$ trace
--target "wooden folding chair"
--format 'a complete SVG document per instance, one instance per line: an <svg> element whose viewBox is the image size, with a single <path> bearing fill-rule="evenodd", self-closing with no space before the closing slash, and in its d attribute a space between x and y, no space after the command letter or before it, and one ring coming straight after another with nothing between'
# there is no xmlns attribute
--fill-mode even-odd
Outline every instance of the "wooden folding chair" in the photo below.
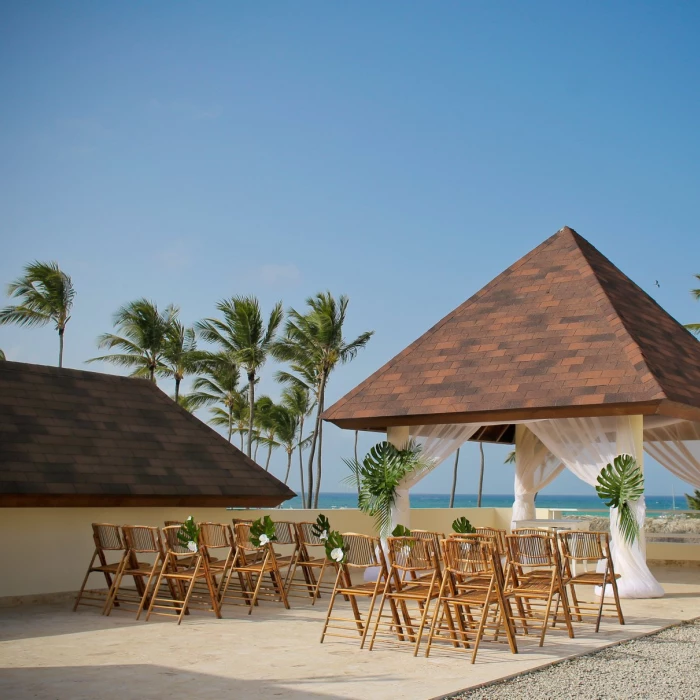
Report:
<svg viewBox="0 0 700 700"><path fill-rule="evenodd" d="M137 604L135 618L139 618L150 594L151 585L161 568L164 558L164 554L158 528L146 526L121 526L127 550L122 566L116 577L104 609L104 614L109 616L117 601L124 610L134 610L132 606ZM122 587L124 576L132 576L137 590L126 589Z"/></svg>
<svg viewBox="0 0 700 700"><path fill-rule="evenodd" d="M558 536L563 562L564 578L568 584L571 596L571 606L579 622L583 622L583 616L596 618L596 634L599 630L604 606L615 608L617 618L621 626L625 624L621 608L617 584L619 574L615 573L610 549L608 532L576 531L560 531ZM574 586L601 586L600 600L598 604L579 600ZM614 603L605 603L605 588L608 584L612 588ZM600 561L604 562L604 572L597 572L596 568ZM579 565L584 568L582 573L577 573ZM593 566L593 571L589 571L589 566Z"/></svg>
<svg viewBox="0 0 700 700"><path fill-rule="evenodd" d="M296 534L298 546L295 559L292 564L287 580L287 586L288 596L311 598L312 606L321 596L321 592L332 594L333 584L324 584L324 575L326 571L334 571L337 575L338 565L326 558L324 542L315 535L313 529L316 523L310 522L296 523ZM303 579L296 578L297 573L301 573Z"/></svg>
<svg viewBox="0 0 700 700"><path fill-rule="evenodd" d="M355 639L354 636L327 631L331 629L346 631L356 630L360 637L362 649L368 632L376 600L386 581L388 573L385 559L379 538L355 533L343 533L343 538L346 554L338 570L320 640L322 644L326 636ZM332 616L338 595L344 597L351 605L352 617ZM369 568L377 569L377 581L352 584L351 570L363 574ZM362 616L358 604L358 599L369 600L369 607L365 620ZM352 623L350 627L343 623Z"/></svg>
<svg viewBox="0 0 700 700"><path fill-rule="evenodd" d="M440 541L445 538L445 534L436 531L420 530L411 530L411 536L423 540L427 542L438 564L442 564L442 551L440 545ZM411 577L415 575L418 579L429 580L431 573L427 572L419 576L416 574L409 574ZM438 575L438 588L440 583L442 574L441 565Z"/></svg>
<svg viewBox="0 0 700 700"><path fill-rule="evenodd" d="M507 530L488 527L475 527L476 534L486 535L492 537L494 540L498 554L502 558L507 556L507 551L506 540Z"/></svg>
<svg viewBox="0 0 700 700"><path fill-rule="evenodd" d="M115 579L124 562L127 550L119 525L103 523L93 523L92 526L95 549L76 599L73 610L75 612L80 604L92 607L99 607L103 610L108 599ZM108 586L105 590L85 590L89 578L92 573L102 573ZM118 560L109 563L107 553L118 553ZM99 600L99 606L94 602Z"/></svg>
<svg viewBox="0 0 700 700"><path fill-rule="evenodd" d="M271 542L256 548L250 540L250 523L240 522L234 526L235 544L236 548L234 558L225 580L220 596L222 605L226 602L240 600L249 607L248 614L252 613L253 607L257 605L259 597L264 597L273 601L283 603L286 609L290 607L287 597L283 579L277 563L276 555ZM233 574L237 575L242 584L240 595L231 586ZM270 577L272 586L262 585L266 576Z"/></svg>
<svg viewBox="0 0 700 700"><path fill-rule="evenodd" d="M508 567L506 597L515 601L519 615L513 615L513 619L522 624L525 636L529 634L529 625L541 628L539 646L543 646L545 636L551 615L553 627L556 623L559 606L562 609L570 639L574 637L568 600L565 587L557 544L554 536L543 531L538 534L522 535L508 535L506 539L508 550ZM556 601L556 609L551 608Z"/></svg>
<svg viewBox="0 0 700 700"><path fill-rule="evenodd" d="M417 655L432 601L438 596L441 579L441 567L433 548L431 538L419 538L412 533L409 537L387 537L387 554L389 561L388 575L384 587L369 647L372 651L380 626L385 627L387 632L395 634L399 641L410 640L414 645L413 655ZM419 621L416 631L409 611L409 604L416 604ZM389 615L383 616L384 606L388 601L390 610Z"/></svg>
<svg viewBox="0 0 700 700"><path fill-rule="evenodd" d="M179 542L178 534L182 525L163 527L163 540L165 548L165 555L148 607L146 622L153 615L176 617L179 625L190 608L213 610L217 618L222 618L218 598L209 566L206 546L200 541L197 551L193 553ZM198 582L205 585L204 596L197 586Z"/></svg>
<svg viewBox="0 0 700 700"><path fill-rule="evenodd" d="M517 646L510 608L503 589L503 576L500 560L493 537L486 535L467 534L448 538L441 541L444 570L437 603L430 630L426 650L427 657L436 639L448 642L456 650L472 648L471 663L475 662L480 645L487 633L496 643L502 630L505 634L511 651L517 654Z"/></svg>
<svg viewBox="0 0 700 700"><path fill-rule="evenodd" d="M200 531L199 538L200 543L204 548L204 553L207 558L207 563L219 598L226 577L235 555L235 544L231 528L228 524L206 522L199 524Z"/></svg>

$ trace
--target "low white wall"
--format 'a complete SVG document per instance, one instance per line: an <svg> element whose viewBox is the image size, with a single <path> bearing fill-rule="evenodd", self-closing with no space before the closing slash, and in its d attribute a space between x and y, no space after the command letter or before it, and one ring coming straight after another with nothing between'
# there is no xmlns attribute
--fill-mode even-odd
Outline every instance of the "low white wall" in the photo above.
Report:
<svg viewBox="0 0 700 700"><path fill-rule="evenodd" d="M79 587L94 549L91 526L93 522L140 525L163 526L165 520L183 520L191 514L199 523L205 521L230 523L232 518L259 518L268 513L274 520L313 521L322 511L329 519L334 530L374 534L376 530L372 518L354 509L303 510L283 509L259 510L227 510L223 508L184 509L180 508L15 508L0 509L0 532L7 534L3 539L3 555L0 561L0 606L48 596L57 596L76 591ZM411 514L411 527L449 533L454 519L464 516L474 525L510 529L510 508L457 508L453 509L412 509ZM648 543L648 559L667 562L700 562L700 545L663 543ZM537 509L537 518L547 518L547 509ZM96 588L104 583L95 575L92 584Z"/></svg>

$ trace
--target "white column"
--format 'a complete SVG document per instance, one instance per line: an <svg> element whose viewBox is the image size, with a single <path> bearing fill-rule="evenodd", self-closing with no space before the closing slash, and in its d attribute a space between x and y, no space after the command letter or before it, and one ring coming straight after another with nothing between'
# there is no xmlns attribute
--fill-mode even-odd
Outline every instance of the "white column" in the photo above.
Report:
<svg viewBox="0 0 700 700"><path fill-rule="evenodd" d="M391 524L389 533L380 533L385 536L389 535L398 523L410 529L410 511L409 488L400 486L396 488L395 497L395 501L391 511ZM387 441L394 445L398 449L404 449L410 441L410 430L408 426L392 426L387 429Z"/></svg>

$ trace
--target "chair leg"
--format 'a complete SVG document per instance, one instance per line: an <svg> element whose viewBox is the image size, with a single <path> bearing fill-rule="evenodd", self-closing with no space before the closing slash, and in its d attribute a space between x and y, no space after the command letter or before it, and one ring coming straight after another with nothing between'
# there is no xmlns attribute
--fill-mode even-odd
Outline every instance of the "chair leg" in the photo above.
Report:
<svg viewBox="0 0 700 700"><path fill-rule="evenodd" d="M92 567L99 551L95 550L91 560L79 591L77 595L75 603L73 609L74 613L76 611L81 599L89 577L92 572ZM108 588L108 593L111 588L111 584Z"/></svg>
<svg viewBox="0 0 700 700"><path fill-rule="evenodd" d="M387 578L385 585L382 592L382 595L378 612L378 616L375 623L372 635L369 646L369 650L372 651L380 622L383 610L384 605L386 601L388 591L390 582L390 577Z"/></svg>
<svg viewBox="0 0 700 700"><path fill-rule="evenodd" d="M366 638L369 628L373 611L378 593L381 578L382 577L378 576L373 593L371 599L369 609L367 615L366 622L364 626L364 631L362 637L360 648L362 649L364 646Z"/></svg>
<svg viewBox="0 0 700 700"><path fill-rule="evenodd" d="M157 579L156 582L153 593L149 602L146 618L146 622L148 622L152 613L158 593L162 584L163 577L167 572L167 568L170 563L170 553L168 553L164 561Z"/></svg>
<svg viewBox="0 0 700 700"><path fill-rule="evenodd" d="M146 583L145 589L137 612L136 618L138 621L148 598L152 580L157 571L162 571L163 566L158 567L161 557L159 553L155 560ZM156 588L150 597L156 597L158 588ZM166 555L164 563L167 563L167 557Z"/></svg>
<svg viewBox="0 0 700 700"><path fill-rule="evenodd" d="M341 578L342 568L339 567L334 586L333 592L332 592L326 617L320 641L320 643L323 643L326 634L334 604L336 597L338 594L338 589Z"/></svg>
<svg viewBox="0 0 700 700"><path fill-rule="evenodd" d="M117 594L120 587L124 572L130 557L126 551L120 563L111 588L109 592L103 608L103 613L105 616L109 616L114 605Z"/></svg>
<svg viewBox="0 0 700 700"><path fill-rule="evenodd" d="M611 584L613 591L614 598L618 616L619 623L624 626L625 622L621 608L617 582L614 571L612 567L610 567L610 572Z"/></svg>

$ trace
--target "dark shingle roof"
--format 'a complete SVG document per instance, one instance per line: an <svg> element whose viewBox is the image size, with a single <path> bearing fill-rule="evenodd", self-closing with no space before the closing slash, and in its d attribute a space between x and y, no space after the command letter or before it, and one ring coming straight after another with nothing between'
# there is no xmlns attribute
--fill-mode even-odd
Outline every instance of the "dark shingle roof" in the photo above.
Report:
<svg viewBox="0 0 700 700"><path fill-rule="evenodd" d="M206 425L182 409L149 381L96 373L13 362L0 362L0 506L42 505L108 505L274 506L294 496L293 492Z"/></svg>
<svg viewBox="0 0 700 700"><path fill-rule="evenodd" d="M380 428L390 425L516 419L570 415L596 415L620 413L667 413L685 417L700 417L700 343L659 305L580 235L566 226L514 264L325 412L323 418L347 429Z"/></svg>

